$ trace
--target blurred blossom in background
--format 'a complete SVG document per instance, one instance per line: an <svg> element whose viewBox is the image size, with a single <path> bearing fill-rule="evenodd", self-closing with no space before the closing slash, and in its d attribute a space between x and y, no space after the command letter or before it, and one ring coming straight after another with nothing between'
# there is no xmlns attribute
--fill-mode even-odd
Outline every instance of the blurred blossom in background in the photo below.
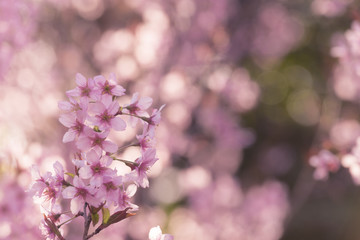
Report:
<svg viewBox="0 0 360 240"><path fill-rule="evenodd" d="M31 180L30 167L37 163L43 171L49 171L56 160L70 167L73 150L69 144L62 143L62 137L66 130L58 121L59 113L57 102L65 99L65 90L73 88L76 73L81 72L87 77L115 73L119 83L131 94L138 92L140 96L153 97L155 109L166 103L157 132L158 161L150 172L150 188L140 190L134 202L141 207L137 215L103 231L92 239L147 239L149 229L158 225L177 240L257 239L261 240L298 239L354 240L360 237L358 227L360 194L356 185L360 182L359 126L360 58L360 4L350 0L125 0L0 0L0 239L42 239L38 225L43 215L26 192ZM75 221L65 229L65 238L71 240L82 232L82 221ZM129 130L112 136L117 141L130 141L137 132ZM130 147L123 154L125 159L135 158Z"/></svg>

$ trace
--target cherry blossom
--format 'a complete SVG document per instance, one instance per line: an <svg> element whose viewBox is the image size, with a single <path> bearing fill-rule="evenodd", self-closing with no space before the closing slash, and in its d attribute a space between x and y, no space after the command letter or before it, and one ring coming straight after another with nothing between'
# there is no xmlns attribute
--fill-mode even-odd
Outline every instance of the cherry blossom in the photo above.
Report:
<svg viewBox="0 0 360 240"><path fill-rule="evenodd" d="M96 199L94 195L96 192L95 186L91 185L87 186L78 176L75 176L73 182L73 186L70 186L64 189L62 193L64 198L67 199L71 199L71 205L70 209L73 214L77 214L79 211L83 209L85 202L89 203L91 206L98 207L100 204L100 200Z"/></svg>
<svg viewBox="0 0 360 240"><path fill-rule="evenodd" d="M315 172L314 173L314 178L318 180L326 180L328 177L329 172L335 172L339 169L340 165L340 161L338 157L329 151L323 149L317 154L319 155L312 156L309 161L310 165L316 168Z"/></svg>
<svg viewBox="0 0 360 240"><path fill-rule="evenodd" d="M84 76L79 73L76 76L76 80L77 86L75 89L67 91L66 93L68 96L75 97L80 97L86 99L98 99L100 95L100 90L95 87L95 83L94 79L90 78L87 81L86 78Z"/></svg>
<svg viewBox="0 0 360 240"><path fill-rule="evenodd" d="M163 234L161 229L160 226L156 226L158 227L154 227L150 229L149 234L149 240L172 240L174 239L172 235L168 234Z"/></svg>
<svg viewBox="0 0 360 240"><path fill-rule="evenodd" d="M34 182L29 190L40 204L44 213L44 219L41 224L41 230L46 239L63 239L63 231L57 229L80 216L84 216L85 226L89 226L92 221L94 226L98 223L99 213L101 209L103 219L101 223L93 233L89 233L89 227L85 227L83 239L87 239L97 234L105 228L134 214L140 208L131 202L139 186L144 188L149 186L147 171L157 162L154 134L154 126L159 124L161 118L160 113L162 107L158 110L154 110L151 115L145 111L152 104L152 99L147 97L139 99L136 93L130 103L121 106L116 99L124 95L125 89L116 83L114 74L110 75L109 81L102 76L86 79L83 75L77 74L76 78L77 88L67 91L68 101L61 101L58 105L62 111L59 120L67 129L62 142L71 143L77 148L75 156L72 160L74 172L66 172L62 164L58 161L53 164L54 175L49 172L41 175L37 167L33 166L33 176ZM141 120L142 134L136 136L137 143L123 146L119 146L112 141L109 136L112 131L124 131L127 126L122 117L121 109L127 109L132 116ZM132 146L139 146L139 157L134 160L125 160L117 157L118 150ZM68 216L58 211L61 199L69 199L72 217L60 222L57 220ZM113 161L119 161L131 170L126 174L119 174L116 168L112 166ZM148 130L151 124L151 132Z"/></svg>

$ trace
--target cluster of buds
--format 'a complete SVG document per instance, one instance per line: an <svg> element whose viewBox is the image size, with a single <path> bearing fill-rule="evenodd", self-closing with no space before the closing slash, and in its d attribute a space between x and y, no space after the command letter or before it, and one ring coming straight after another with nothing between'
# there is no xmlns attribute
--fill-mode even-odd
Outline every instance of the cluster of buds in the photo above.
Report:
<svg viewBox="0 0 360 240"><path fill-rule="evenodd" d="M109 80L102 76L87 79L80 74L76 74L76 81L77 87L66 92L69 101L59 101L59 107L63 112L58 120L68 129L63 138L63 142L73 142L78 150L72 162L74 166L74 172L65 172L63 166L58 161L54 165L54 174L47 172L41 175L35 165L32 170L34 181L30 189L35 199L39 200L45 214L41 228L44 235L49 239L63 239L61 226L80 216L84 217L84 228L83 239L88 239L97 234L103 229L128 217L134 215L138 207L130 201L139 187L145 188L149 186L147 172L157 160L154 145L155 127L160 123L162 107L155 109L149 114L147 111L153 101L150 97L139 98L138 92L134 94L129 104L121 106L117 99L125 94L125 89L116 83L115 75L110 75ZM110 131L124 131L128 124L133 127L141 124L142 130L133 143L125 146L119 146L108 138ZM139 157L134 160L126 160L117 158L121 151L130 146L139 146ZM71 216L62 213L60 205L63 199L70 199ZM119 161L131 169L125 174L119 174L117 170L113 165L113 161ZM91 222L95 232L89 233Z"/></svg>

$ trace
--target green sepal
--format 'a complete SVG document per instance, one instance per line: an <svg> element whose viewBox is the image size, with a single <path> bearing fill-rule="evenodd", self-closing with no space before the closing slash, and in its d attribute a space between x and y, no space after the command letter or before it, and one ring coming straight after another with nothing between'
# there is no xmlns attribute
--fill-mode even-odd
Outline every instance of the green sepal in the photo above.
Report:
<svg viewBox="0 0 360 240"><path fill-rule="evenodd" d="M75 174L68 172L65 173L65 174L73 178L75 177Z"/></svg>
<svg viewBox="0 0 360 240"><path fill-rule="evenodd" d="M107 224L110 218L110 212L108 208L102 208L102 212L103 218L102 222L103 224Z"/></svg>
<svg viewBox="0 0 360 240"><path fill-rule="evenodd" d="M99 214L97 213L91 213L91 217L93 226L94 226L98 223L99 219Z"/></svg>

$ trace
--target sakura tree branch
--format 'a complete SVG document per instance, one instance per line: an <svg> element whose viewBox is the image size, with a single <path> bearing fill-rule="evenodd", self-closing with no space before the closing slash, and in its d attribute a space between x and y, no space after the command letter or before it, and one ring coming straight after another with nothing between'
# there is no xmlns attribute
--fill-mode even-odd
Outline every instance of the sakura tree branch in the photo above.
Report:
<svg viewBox="0 0 360 240"><path fill-rule="evenodd" d="M137 143L130 143L130 144L119 147L116 153L116 154L120 154L123 150L129 147L135 146L139 146L141 144Z"/></svg>
<svg viewBox="0 0 360 240"><path fill-rule="evenodd" d="M80 212L78 214L64 222L58 225L57 224L57 228L59 228L65 224L71 221L80 216L83 216L83 214L84 213Z"/></svg>
<svg viewBox="0 0 360 240"><path fill-rule="evenodd" d="M91 217L90 213L88 216L86 213L86 209L88 205L85 201L84 208L84 227L83 240L89 239L86 237L88 237L88 233L91 221Z"/></svg>

